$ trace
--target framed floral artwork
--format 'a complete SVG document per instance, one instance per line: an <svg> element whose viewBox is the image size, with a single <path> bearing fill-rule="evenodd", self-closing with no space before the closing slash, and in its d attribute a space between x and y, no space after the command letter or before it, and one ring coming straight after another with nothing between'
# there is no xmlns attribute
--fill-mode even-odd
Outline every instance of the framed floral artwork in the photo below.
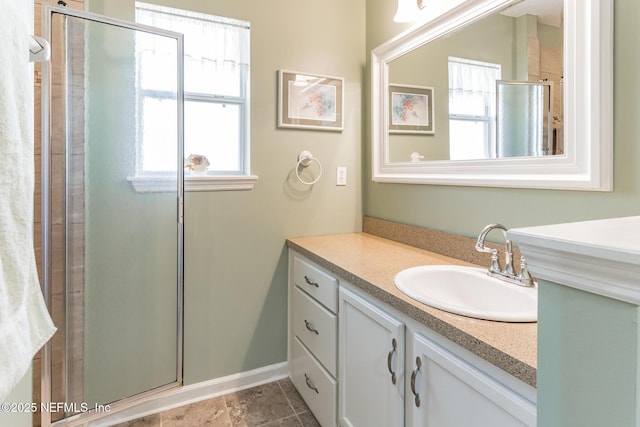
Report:
<svg viewBox="0 0 640 427"><path fill-rule="evenodd" d="M283 70L279 70L278 117L278 127L285 128L303 128L320 130L343 131L344 78L327 76Z"/></svg>
<svg viewBox="0 0 640 427"><path fill-rule="evenodd" d="M389 131L392 133L406 133L435 134L434 111L434 91L433 87L416 86L389 84Z"/></svg>

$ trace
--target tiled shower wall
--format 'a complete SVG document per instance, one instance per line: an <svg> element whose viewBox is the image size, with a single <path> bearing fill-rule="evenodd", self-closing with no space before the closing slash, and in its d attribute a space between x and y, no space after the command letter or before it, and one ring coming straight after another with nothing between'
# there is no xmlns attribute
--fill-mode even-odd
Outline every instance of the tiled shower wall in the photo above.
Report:
<svg viewBox="0 0 640 427"><path fill-rule="evenodd" d="M529 70L528 81L535 81L544 80L553 82L553 115L552 119L553 127L557 130L556 141L556 154L564 154L564 143L563 139L564 131L563 94L563 52L561 48L556 49L540 46L540 41L536 38L530 38L528 41L528 60Z"/></svg>
<svg viewBox="0 0 640 427"><path fill-rule="evenodd" d="M52 402L81 402L83 377L83 314L84 216L84 186L83 182L84 158L84 114L75 114L72 128L65 126L65 100L72 99L69 104L80 111L84 109L84 80L75 76L72 80L73 84L65 85L66 71L61 67L52 70L51 104L52 122L50 153L51 218L51 287L52 295L51 308L53 320L58 330L52 340ZM42 64L36 63L34 67L34 106L34 143L36 183L34 205L34 243L39 275L42 282L42 251L41 232L42 228L41 191L42 180L41 171L42 158L41 123L42 106L41 99L42 77ZM71 72L83 70L84 55L76 52L83 52L84 39L78 26L68 25L66 32L73 43L80 43L71 62ZM41 372L42 353L38 352L33 361L33 400L40 408ZM52 54L54 64L63 65L65 52L61 33L53 33L52 46L57 48ZM34 0L34 29L36 34L41 34L42 4L58 1ZM84 10L84 0L66 0L67 7ZM33 426L40 426L40 412L33 415ZM67 382L67 373L71 368L74 373L72 381ZM70 140L70 153L65 152L65 140ZM52 420L58 419L64 414L52 413ZM64 395L66 388L68 395Z"/></svg>

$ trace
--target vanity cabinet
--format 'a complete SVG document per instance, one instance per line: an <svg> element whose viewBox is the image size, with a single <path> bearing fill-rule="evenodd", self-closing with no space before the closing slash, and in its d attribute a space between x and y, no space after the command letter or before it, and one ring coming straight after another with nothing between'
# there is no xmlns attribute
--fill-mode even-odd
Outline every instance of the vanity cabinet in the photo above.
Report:
<svg viewBox="0 0 640 427"><path fill-rule="evenodd" d="M500 369L348 282L338 278L294 251L290 251L289 310L289 374L292 381L322 426L361 427L379 426L384 427L489 427L536 426L536 389Z"/></svg>
<svg viewBox="0 0 640 427"><path fill-rule="evenodd" d="M402 426L404 417L404 347L405 327L403 322L341 286L339 292L339 395L339 424L343 427L376 426Z"/></svg>
<svg viewBox="0 0 640 427"><path fill-rule="evenodd" d="M347 283L342 282L339 291L339 375L338 379L339 425L344 427L373 426L440 427L516 427L536 425L535 390L474 355L438 335L404 315L381 303ZM406 360L402 355L406 348Z"/></svg>
<svg viewBox="0 0 640 427"><path fill-rule="evenodd" d="M338 280L333 275L295 252L289 251L289 377L322 427L334 426L337 418L337 304Z"/></svg>

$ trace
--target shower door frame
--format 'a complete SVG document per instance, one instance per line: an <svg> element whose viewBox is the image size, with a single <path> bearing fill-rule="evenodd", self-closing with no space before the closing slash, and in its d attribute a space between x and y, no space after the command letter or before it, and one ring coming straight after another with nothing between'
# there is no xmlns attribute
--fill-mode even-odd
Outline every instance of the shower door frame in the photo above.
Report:
<svg viewBox="0 0 640 427"><path fill-rule="evenodd" d="M184 118L184 54L182 34L154 27L129 22L93 13L51 4L42 4L42 37L50 42L52 38L52 14L59 14L107 25L164 36L176 39L177 45L177 135L178 162L176 166L177 186L177 295L176 381L107 404L111 409L122 410L143 402L159 393L183 386L184 314L183 302L184 298L184 185L183 162L184 134L183 130ZM52 274L51 215L50 211L51 197L50 167L51 153L50 128L51 121L50 110L51 80L50 60L42 63L41 118L42 122L41 131L41 155L42 161L41 168L42 232L42 289L48 310L52 312L52 291L51 286ZM41 404L51 404L52 394L52 340L49 340L42 349ZM41 427L82 425L87 422L100 418L113 411L101 413L90 411L51 422L51 412L41 411ZM68 132L65 132L65 147L69 147ZM66 364L67 360L66 353L67 345L62 363ZM69 109L67 100L64 107ZM67 316L65 312L65 328ZM66 173L68 177L68 163Z"/></svg>

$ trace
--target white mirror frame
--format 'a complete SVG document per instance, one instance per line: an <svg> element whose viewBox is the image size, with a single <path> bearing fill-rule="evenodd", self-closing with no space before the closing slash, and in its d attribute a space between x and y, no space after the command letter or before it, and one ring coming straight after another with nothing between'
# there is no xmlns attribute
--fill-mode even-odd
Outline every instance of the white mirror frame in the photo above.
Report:
<svg viewBox="0 0 640 427"><path fill-rule="evenodd" d="M500 10L515 0L470 0L452 8L436 17L426 17L402 33L373 50L371 56L372 78L372 161L373 181L379 182L425 184L608 191L613 190L613 0L564 0L564 80L565 154L545 157L522 157L461 161L389 162L388 104L389 62L443 35ZM441 93L435 96L447 96Z"/></svg>

